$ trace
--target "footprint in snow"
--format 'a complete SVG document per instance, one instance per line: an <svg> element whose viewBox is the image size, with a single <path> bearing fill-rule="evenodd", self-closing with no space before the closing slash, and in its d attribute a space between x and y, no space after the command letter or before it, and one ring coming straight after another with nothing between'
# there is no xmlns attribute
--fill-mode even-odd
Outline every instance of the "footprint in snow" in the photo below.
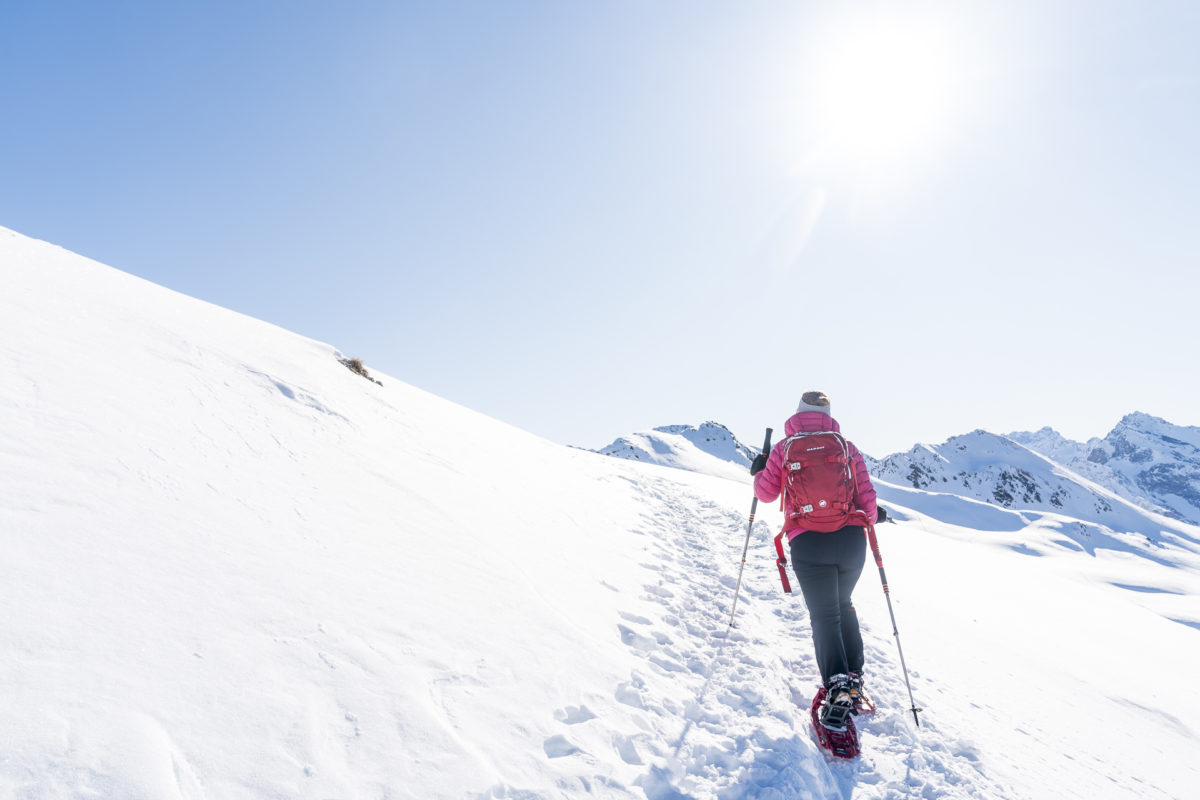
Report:
<svg viewBox="0 0 1200 800"><path fill-rule="evenodd" d="M555 718L559 721L568 725L574 725L583 723L597 718L597 715L590 710L586 705L579 706L568 706L555 712Z"/></svg>
<svg viewBox="0 0 1200 800"><path fill-rule="evenodd" d="M630 683L624 682L618 686L613 698L623 704L638 709L645 710L646 708L640 692L633 686Z"/></svg>
<svg viewBox="0 0 1200 800"><path fill-rule="evenodd" d="M632 737L616 734L613 738L614 745L619 755L624 762L631 765L643 765L644 763L638 752Z"/></svg>
<svg viewBox="0 0 1200 800"><path fill-rule="evenodd" d="M623 643L636 650L648 651L657 648L657 643L654 638L639 633L624 625L617 625Z"/></svg>
<svg viewBox="0 0 1200 800"><path fill-rule="evenodd" d="M545 740L543 746L547 756L552 759L569 756L581 752L579 748L573 744L562 735L555 735Z"/></svg>

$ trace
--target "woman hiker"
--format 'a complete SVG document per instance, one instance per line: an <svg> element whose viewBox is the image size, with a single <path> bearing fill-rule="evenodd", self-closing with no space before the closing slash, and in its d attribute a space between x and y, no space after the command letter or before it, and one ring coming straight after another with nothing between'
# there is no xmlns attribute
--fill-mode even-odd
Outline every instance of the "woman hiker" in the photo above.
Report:
<svg viewBox="0 0 1200 800"><path fill-rule="evenodd" d="M862 694L864 647L851 595L865 565L866 543L862 524L846 524L848 517L875 520L877 515L876 493L859 450L840 436L840 424L830 414L830 400L823 392L811 391L804 393L796 413L785 422L787 438L766 454L759 455L751 466L755 492L760 501L773 502L784 490L785 472L803 473L800 464L811 457L835 466L824 474L832 475L821 488L801 488L794 480L788 494L818 493L814 498L787 496L784 530L789 542L792 563L810 618L817 662L827 694L820 721L831 729L843 727L849 714L858 712L857 703L866 701ZM842 512L821 514L828 507L839 507ZM836 437L806 436L822 432L833 433ZM821 475L820 467L804 474ZM830 450L838 451L835 456L828 456Z"/></svg>

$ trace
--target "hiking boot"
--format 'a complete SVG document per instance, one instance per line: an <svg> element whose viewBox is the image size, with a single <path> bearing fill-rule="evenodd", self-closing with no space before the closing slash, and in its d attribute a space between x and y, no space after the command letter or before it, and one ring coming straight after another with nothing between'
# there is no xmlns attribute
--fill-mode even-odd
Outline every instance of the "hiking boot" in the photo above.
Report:
<svg viewBox="0 0 1200 800"><path fill-rule="evenodd" d="M826 727L835 730L842 730L846 728L847 720L855 711L855 702L851 690L852 681L849 675L836 675L831 679L826 691L826 697L820 712L820 723Z"/></svg>
<svg viewBox="0 0 1200 800"><path fill-rule="evenodd" d="M855 673L850 673L847 686L847 690L851 696L853 704L853 714L858 715L862 713L869 713L875 710L875 705L865 691L863 678L861 674Z"/></svg>

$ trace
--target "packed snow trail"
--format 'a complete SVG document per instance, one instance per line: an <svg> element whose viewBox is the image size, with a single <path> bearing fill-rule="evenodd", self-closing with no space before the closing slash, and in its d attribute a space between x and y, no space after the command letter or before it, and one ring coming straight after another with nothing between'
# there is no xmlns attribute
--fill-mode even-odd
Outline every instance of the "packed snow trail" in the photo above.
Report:
<svg viewBox="0 0 1200 800"><path fill-rule="evenodd" d="M864 756L850 764L837 763L821 753L811 735L806 712L817 682L806 613L799 598L785 597L774 580L773 562L762 563L772 534L767 524L757 523L753 539L759 563L750 565L733 633L725 635L740 553L736 534L745 518L672 480L643 478L630 483L644 499L644 524L637 530L651 539L643 565L658 577L639 592L637 613L621 612L620 636L639 663L613 692L618 701L633 709L632 727L614 728L599 717L567 722L555 744L586 762L590 743L618 742L627 763L648 765L636 782L650 798L788 798L1003 797L1003 790L981 773L978 755L970 747L943 747L931 727L932 747L914 732L905 704L881 709L863 724ZM893 654L867 624L867 643L875 692L894 701L904 696L903 683L892 666ZM903 773L886 766L904 764ZM581 773L580 790L588 783Z"/></svg>

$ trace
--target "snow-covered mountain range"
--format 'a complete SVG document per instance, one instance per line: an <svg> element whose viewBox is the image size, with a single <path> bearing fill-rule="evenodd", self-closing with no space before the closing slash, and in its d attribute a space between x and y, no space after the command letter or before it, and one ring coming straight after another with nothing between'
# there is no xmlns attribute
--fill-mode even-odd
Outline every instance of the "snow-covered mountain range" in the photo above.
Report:
<svg viewBox="0 0 1200 800"><path fill-rule="evenodd" d="M1069 441L1048 427L1035 432L1010 433L1007 438L1022 444L1142 507L1193 524L1200 524L1200 427L1184 427L1141 412L1128 414L1104 438L1094 438L1085 443Z"/></svg>
<svg viewBox="0 0 1200 800"><path fill-rule="evenodd" d="M918 444L910 450L877 460L865 455L871 475L897 489L909 487L931 495L950 495L1010 510L1059 514L1077 523L1067 527L1069 537L1088 549L1116 534L1136 533L1158 543L1164 536L1183 536L1173 520L1195 525L1200 518L1200 428L1178 426L1141 412L1127 415L1107 436L1082 443L1070 441L1048 427L1036 432L1019 432L1003 436L980 430L952 438L939 445ZM756 452L718 423L708 422L699 428L676 425L624 437L597 452L746 481L746 468ZM950 504L941 503L942 513L955 517Z"/></svg>
<svg viewBox="0 0 1200 800"><path fill-rule="evenodd" d="M1015 511L1060 514L1079 523L1071 526L1069 536L1088 549L1096 545L1095 537L1135 532L1158 544L1165 537L1188 536L1191 525L1180 527L1179 520L1166 516L1143 496L1129 497L1121 474L1103 469L1088 470L1095 478L1086 477L1011 437L1000 436L979 430L952 438L939 445L919 445L908 451L870 464L871 473L886 482L927 492L968 498ZM1182 468L1182 464L1170 463L1171 468Z"/></svg>
<svg viewBox="0 0 1200 800"><path fill-rule="evenodd" d="M814 744L806 716L817 678L804 602L780 590L770 539L781 520L769 507L749 531L745 450L713 426L659 430L678 464L726 455L737 480L561 447L381 374L379 384L349 370L339 349L148 283L64 250L0 228L0 792L0 797L39 800L86 797L209 800L276 798L411 798L415 800L894 800L1189 799L1200 782L1200 696L1185 670L1200 658L1200 528L1143 509L1009 439L941 471L927 489L877 481L896 524L880 525L879 536L922 725L914 726L883 592L869 568L855 595L868 655L867 679L880 710L859 722L865 754L851 763L830 761ZM966 466L997 480L1007 464L1071 489L1070 503L1030 511L1016 478L1012 508L941 490ZM746 535L751 544L733 626L729 619ZM1114 506L1102 523L1079 519L1098 497Z"/></svg>

